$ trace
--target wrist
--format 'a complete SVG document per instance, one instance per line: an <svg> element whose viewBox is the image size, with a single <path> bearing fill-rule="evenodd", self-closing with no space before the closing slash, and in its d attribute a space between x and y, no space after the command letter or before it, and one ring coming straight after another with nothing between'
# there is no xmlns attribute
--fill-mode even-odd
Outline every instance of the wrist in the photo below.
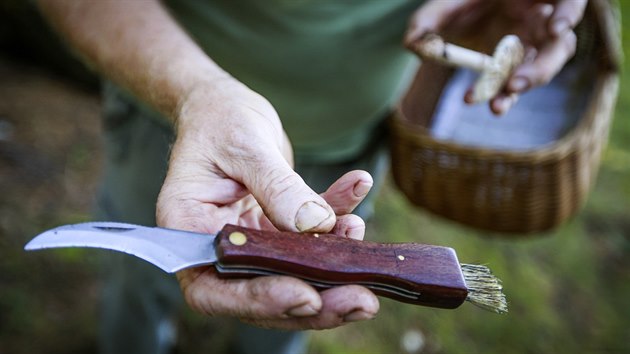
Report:
<svg viewBox="0 0 630 354"><path fill-rule="evenodd" d="M183 89L172 114L174 126L177 132L187 129L199 129L201 124L205 125L210 118L219 116L223 108L230 100L244 90L249 90L246 86L225 72L223 75L209 75L202 79L198 79L193 82L188 84L186 89Z"/></svg>

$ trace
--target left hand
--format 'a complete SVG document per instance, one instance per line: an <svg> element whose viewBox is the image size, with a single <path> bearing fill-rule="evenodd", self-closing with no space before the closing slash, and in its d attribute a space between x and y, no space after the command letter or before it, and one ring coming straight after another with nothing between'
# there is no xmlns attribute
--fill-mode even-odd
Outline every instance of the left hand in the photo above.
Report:
<svg viewBox="0 0 630 354"><path fill-rule="evenodd" d="M583 17L588 0L468 0L455 1L431 0L415 12L410 21L409 27L403 42L408 47L427 33L437 33L444 36L449 35L457 38L473 32L494 45L502 36L510 33L518 35L526 49L526 60L517 67L508 80L504 91L492 99L489 104L492 111L498 115L506 113L517 100L519 95L532 88L548 83L574 55L576 46L576 36L573 30Z"/></svg>

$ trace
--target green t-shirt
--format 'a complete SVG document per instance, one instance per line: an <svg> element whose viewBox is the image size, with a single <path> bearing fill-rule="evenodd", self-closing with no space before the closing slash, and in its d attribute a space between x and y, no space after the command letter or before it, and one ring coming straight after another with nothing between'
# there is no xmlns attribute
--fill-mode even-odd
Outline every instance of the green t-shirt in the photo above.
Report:
<svg viewBox="0 0 630 354"><path fill-rule="evenodd" d="M365 148L378 125L398 99L406 82L405 75L415 59L402 46L402 40L411 14L422 1L396 0L173 0L166 3L172 14L209 56L228 72L268 99L276 109L291 140L297 157L309 161L337 161L351 158Z"/></svg>

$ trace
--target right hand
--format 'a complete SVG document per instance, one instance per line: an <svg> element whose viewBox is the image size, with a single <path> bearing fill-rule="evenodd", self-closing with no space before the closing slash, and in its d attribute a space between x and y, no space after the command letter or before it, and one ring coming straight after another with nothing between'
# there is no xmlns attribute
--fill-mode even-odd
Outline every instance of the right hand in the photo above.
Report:
<svg viewBox="0 0 630 354"><path fill-rule="evenodd" d="M455 38L478 36L474 40L483 42L482 47L492 43L492 47L486 48L492 50L502 35L510 33L518 35L525 45L527 54L524 62L515 69L508 81L504 90L489 102L490 109L497 115L506 113L516 101L519 95L535 87L547 84L564 66L574 56L576 45L576 36L573 30L583 17L588 0L464 0L456 1L430 0L417 10L411 18L404 42L407 47L412 48L414 43L427 33L447 34Z"/></svg>
<svg viewBox="0 0 630 354"><path fill-rule="evenodd" d="M267 100L229 77L212 85L195 88L180 105L177 120L177 138L172 149L169 169L158 200L157 211L158 226L198 232L215 233L228 223L259 229L293 231L332 232L341 236L362 239L365 227L362 219L349 213L365 197L372 184L371 176L363 171L353 171L343 176L320 196L309 188L293 170L291 146L282 128L278 115ZM341 286L319 293L300 279L284 276L272 276L249 279L220 279L212 266L182 270L177 274L185 299L194 310L210 316L231 316L259 326L286 329L332 328L348 322L372 318L378 310L378 300L368 289L358 286Z"/></svg>

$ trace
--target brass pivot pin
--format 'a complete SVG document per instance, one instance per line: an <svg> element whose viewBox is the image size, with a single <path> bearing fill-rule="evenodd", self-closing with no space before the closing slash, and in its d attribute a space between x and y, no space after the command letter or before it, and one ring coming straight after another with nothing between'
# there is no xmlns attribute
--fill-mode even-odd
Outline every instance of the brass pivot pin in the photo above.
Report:
<svg viewBox="0 0 630 354"><path fill-rule="evenodd" d="M240 246L244 245L247 241L247 239L246 235L240 232L232 232L228 237L229 242L236 246Z"/></svg>

